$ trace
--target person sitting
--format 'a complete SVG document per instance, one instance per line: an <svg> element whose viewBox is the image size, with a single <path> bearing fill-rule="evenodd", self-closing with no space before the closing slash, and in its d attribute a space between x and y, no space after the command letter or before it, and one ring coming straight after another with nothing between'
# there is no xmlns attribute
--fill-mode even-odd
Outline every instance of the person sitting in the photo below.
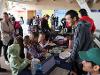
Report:
<svg viewBox="0 0 100 75"><path fill-rule="evenodd" d="M29 73L23 75L29 75L27 74L32 75L31 72L32 71L29 71L27 67L30 63L31 58L29 53L28 55L27 53L27 58L23 59L20 57L20 47L21 49L19 42L20 44L20 39L19 41L20 37L16 37L15 39L14 37L14 43L10 46L9 46L7 51L8 55L7 56L10 64L11 72L12 70L12 75L22 75L22 72L26 71Z"/></svg>
<svg viewBox="0 0 100 75"><path fill-rule="evenodd" d="M40 32L39 34L38 41L39 45L43 48L45 48L49 43L49 42L48 38L44 32Z"/></svg>
<svg viewBox="0 0 100 75"><path fill-rule="evenodd" d="M27 34L24 38L23 42L24 44L24 50L25 58L27 58L27 53L30 53L28 48L29 48L31 44L30 43L30 38Z"/></svg>
<svg viewBox="0 0 100 75"><path fill-rule="evenodd" d="M92 48L87 51L81 51L79 52L79 56L82 60L82 61L83 69L82 67L83 71L85 71L89 73L86 75L100 75L100 48Z"/></svg>
<svg viewBox="0 0 100 75"><path fill-rule="evenodd" d="M39 44L38 41L38 34L37 33L33 33L32 35L31 33L30 39L31 43L30 41L31 44L29 50L33 57L36 58L40 59L42 62L42 58L44 60L46 52Z"/></svg>

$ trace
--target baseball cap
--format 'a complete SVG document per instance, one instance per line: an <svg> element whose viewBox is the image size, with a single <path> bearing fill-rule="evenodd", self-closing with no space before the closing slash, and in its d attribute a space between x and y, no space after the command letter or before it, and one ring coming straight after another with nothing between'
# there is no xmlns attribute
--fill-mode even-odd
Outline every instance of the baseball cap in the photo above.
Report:
<svg viewBox="0 0 100 75"><path fill-rule="evenodd" d="M95 63L96 65L100 65L100 48L92 48L87 51L79 51L79 56L82 60L91 61Z"/></svg>

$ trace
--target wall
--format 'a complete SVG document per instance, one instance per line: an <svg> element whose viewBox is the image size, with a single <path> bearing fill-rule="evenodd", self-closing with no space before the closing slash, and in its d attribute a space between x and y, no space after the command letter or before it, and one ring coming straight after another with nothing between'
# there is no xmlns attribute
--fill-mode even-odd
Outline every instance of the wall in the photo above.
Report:
<svg viewBox="0 0 100 75"><path fill-rule="evenodd" d="M95 12L92 12L89 16L94 20L96 27L97 30L100 30L100 11L99 13Z"/></svg>
<svg viewBox="0 0 100 75"><path fill-rule="evenodd" d="M32 10L28 10L27 13L27 18L29 19L34 18L32 17L36 15L36 11Z"/></svg>
<svg viewBox="0 0 100 75"><path fill-rule="evenodd" d="M99 9L100 11L100 1L98 1L98 2L93 4L91 8L92 9Z"/></svg>
<svg viewBox="0 0 100 75"><path fill-rule="evenodd" d="M94 19L96 25L96 29L99 30L100 30L100 12L92 12L90 16ZM100 10L100 1L96 3L94 3L94 4L91 8L91 9L96 10Z"/></svg>
<svg viewBox="0 0 100 75"><path fill-rule="evenodd" d="M77 1L81 8L83 8L87 10L90 17L94 20L96 27L97 30L100 30L100 12L96 13L98 12L91 12L91 11L86 2L83 0L79 1L81 0L77 0Z"/></svg>

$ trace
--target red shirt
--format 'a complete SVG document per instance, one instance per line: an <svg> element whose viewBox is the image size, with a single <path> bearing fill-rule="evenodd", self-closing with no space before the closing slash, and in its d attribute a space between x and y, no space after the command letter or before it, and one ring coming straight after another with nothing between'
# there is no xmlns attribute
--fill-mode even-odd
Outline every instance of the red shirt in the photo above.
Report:
<svg viewBox="0 0 100 75"><path fill-rule="evenodd" d="M90 23L91 25L90 30L94 32L96 29L94 22L90 17L86 16L83 16L79 19L82 20L83 20Z"/></svg>
<svg viewBox="0 0 100 75"><path fill-rule="evenodd" d="M21 26L19 21L15 21L13 24L15 29L19 29Z"/></svg>

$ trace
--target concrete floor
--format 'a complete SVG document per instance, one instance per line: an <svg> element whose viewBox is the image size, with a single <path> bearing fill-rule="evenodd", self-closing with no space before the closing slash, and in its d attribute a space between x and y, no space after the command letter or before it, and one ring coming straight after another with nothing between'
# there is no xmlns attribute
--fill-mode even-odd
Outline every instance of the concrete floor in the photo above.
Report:
<svg viewBox="0 0 100 75"><path fill-rule="evenodd" d="M0 57L0 63L1 67L7 69L9 71L5 73L1 72L3 73L0 73L0 75L11 75L11 71L9 65L6 65L4 61L4 57L2 57L4 56ZM67 75L68 71L64 69L58 67L54 69L50 74L51 75Z"/></svg>

